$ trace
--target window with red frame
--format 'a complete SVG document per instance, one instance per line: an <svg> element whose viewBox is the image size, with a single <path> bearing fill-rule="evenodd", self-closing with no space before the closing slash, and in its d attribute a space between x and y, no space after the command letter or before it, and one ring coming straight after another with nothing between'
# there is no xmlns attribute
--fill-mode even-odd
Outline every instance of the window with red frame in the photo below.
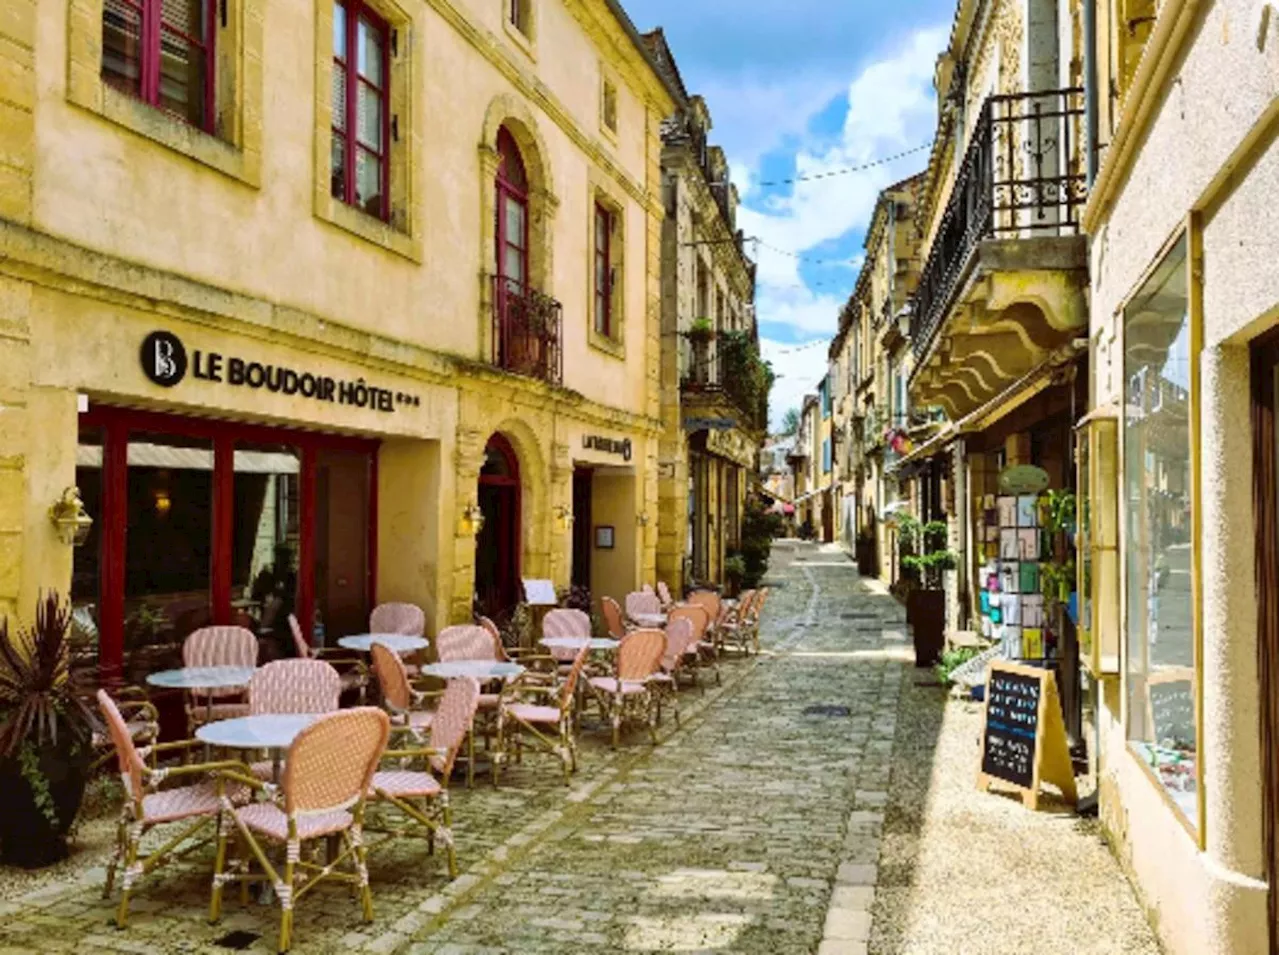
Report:
<svg viewBox="0 0 1280 955"><path fill-rule="evenodd" d="M331 195L380 219L387 220L390 215L389 190L389 34L388 24L358 0L345 0L334 5L331 141Z"/></svg>
<svg viewBox="0 0 1280 955"><path fill-rule="evenodd" d="M611 237L613 222L613 214L597 202L595 210L594 267L594 290L595 294L594 327L598 333L609 336L613 333L612 297L613 289L613 276L611 266Z"/></svg>
<svg viewBox="0 0 1280 955"><path fill-rule="evenodd" d="M214 64L214 0L104 0L102 78L106 83L174 115L207 132L215 133Z"/></svg>

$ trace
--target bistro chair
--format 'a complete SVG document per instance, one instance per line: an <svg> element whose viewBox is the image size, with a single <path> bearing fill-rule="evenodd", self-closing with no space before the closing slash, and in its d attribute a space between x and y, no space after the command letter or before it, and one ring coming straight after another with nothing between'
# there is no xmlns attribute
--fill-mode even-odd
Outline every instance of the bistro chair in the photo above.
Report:
<svg viewBox="0 0 1280 955"><path fill-rule="evenodd" d="M159 866L183 843L217 821L224 806L244 804L249 790L212 775L223 769L234 769L247 774L249 769L241 763L229 761L189 764L157 769L146 764L130 733L127 722L113 699L101 688L95 696L114 748L126 796L117 829L115 848L107 868L103 898L109 898L113 890L116 874L122 865L121 897L116 917L117 927L124 928L128 923L130 898L139 880ZM158 825L179 822L190 823L146 857L139 854L141 843L148 831ZM180 751L204 745L195 740L153 745L151 753ZM190 784L162 789L163 783L187 778Z"/></svg>
<svg viewBox="0 0 1280 955"><path fill-rule="evenodd" d="M663 611L666 612L674 602L670 591L667 584L663 581L658 581L657 586L657 593Z"/></svg>
<svg viewBox="0 0 1280 955"><path fill-rule="evenodd" d="M577 651L566 678L559 687L518 681L504 693L500 705L496 746L492 766L494 786L498 786L502 763L510 758L509 748L514 742L516 762L521 760L524 739L530 739L543 750L561 759L566 786L577 767L577 748L574 730L574 710L575 692L590 650L589 645L585 645ZM541 702L526 702L531 699Z"/></svg>
<svg viewBox="0 0 1280 955"><path fill-rule="evenodd" d="M720 683L720 671L711 644L703 639L709 625L709 615L704 607L691 604L679 604L672 608L668 616L668 626L675 620L686 619L693 625L693 638L687 646L685 654L695 686L701 687L697 674L698 670L711 666L714 670L716 682Z"/></svg>
<svg viewBox="0 0 1280 955"><path fill-rule="evenodd" d="M656 593L639 591L627 594L624 601L627 618L635 622L638 614L643 615L662 614L661 603Z"/></svg>
<svg viewBox="0 0 1280 955"><path fill-rule="evenodd" d="M144 687L124 686L115 690L113 701L125 722L126 728L133 743L146 756L151 753L151 745L158 740L160 728L158 710L149 700L147 692ZM114 740L105 727L92 731L92 748L99 753L91 764L89 772L92 776L116 755Z"/></svg>
<svg viewBox="0 0 1280 955"><path fill-rule="evenodd" d="M658 710L657 715L660 723L663 697L670 695L676 726L680 725L678 694L680 676L685 672L686 654L690 644L694 642L694 629L691 621L686 617L670 621L665 629L666 643L659 670L654 673L652 679L657 686L659 694L657 702Z"/></svg>
<svg viewBox="0 0 1280 955"><path fill-rule="evenodd" d="M542 637L581 637L590 638L592 634L592 627L589 615L581 610L569 608L556 608L547 612L542 621ZM560 664L572 664L576 658L577 650L548 648L551 656Z"/></svg>
<svg viewBox="0 0 1280 955"><path fill-rule="evenodd" d="M423 637L425 630L425 615L422 609L414 604L394 602L377 605L371 613L369 626L372 633L396 634Z"/></svg>
<svg viewBox="0 0 1280 955"><path fill-rule="evenodd" d="M756 595L756 590L747 590L741 594L736 604L725 602L722 611L722 618L718 626L722 647L726 650L731 648L745 654L751 653L751 641L749 621Z"/></svg>
<svg viewBox="0 0 1280 955"><path fill-rule="evenodd" d="M443 691L423 691L415 687L411 681L404 662L398 654L381 644L374 642L371 647L373 670L380 686L383 704L388 713L392 725L398 730L409 729L419 738L424 738L434 718L434 711L426 709L424 705L428 700L440 697Z"/></svg>
<svg viewBox="0 0 1280 955"><path fill-rule="evenodd" d="M270 881L282 910L277 951L286 952L292 945L294 903L325 879L357 886L365 922L372 922L373 911L362 832L366 797L389 735L389 720L384 711L371 707L360 707L328 714L300 732L288 750L281 786L276 787L249 776L224 771L223 776L257 790L260 800L236 808L224 795L223 808L229 813L240 838L263 871L251 873L246 856L228 863L228 827L219 827L209 920L220 920L223 885L229 882ZM323 865L304 859L304 844L336 837L341 837L341 848ZM264 844L284 844L286 852L283 872L271 863Z"/></svg>
<svg viewBox="0 0 1280 955"><path fill-rule="evenodd" d="M718 653L720 648L720 634L718 628L718 624L721 618L723 607L723 602L719 594L713 591L704 589L695 591L689 594L685 602L692 605L702 607L707 611L709 623L703 637L705 641L711 644L713 652Z"/></svg>
<svg viewBox="0 0 1280 955"><path fill-rule="evenodd" d="M545 669L554 670L558 661L550 653L531 648L507 647L502 639L500 630L490 617L479 615L476 619L476 625L483 627L490 635L493 641L495 659L500 662L514 662L524 666L530 671L539 671Z"/></svg>
<svg viewBox="0 0 1280 955"><path fill-rule="evenodd" d="M320 714L338 710L341 691L341 677L333 666L323 660L290 658L271 662L255 671L249 683L249 715L268 714Z"/></svg>
<svg viewBox="0 0 1280 955"><path fill-rule="evenodd" d="M359 692L361 702L364 702L368 681L368 669L363 659L339 647L312 647L305 641L300 624L295 615L289 614L288 619L297 657L324 661L339 669L341 692L355 690Z"/></svg>
<svg viewBox="0 0 1280 955"><path fill-rule="evenodd" d="M622 723L627 720L638 721L642 719L647 724L652 742L656 745L656 692L650 679L657 670L666 647L666 637L662 630L640 629L627 634L619 645L614 677L592 677L589 682L601 704L601 713L612 722L612 746L617 747Z"/></svg>
<svg viewBox="0 0 1280 955"><path fill-rule="evenodd" d="M471 624L460 624L444 628L436 637L436 648L438 659L442 662L477 660L497 662L498 658L490 632L482 626ZM490 748L492 736L495 730L499 703L499 692L481 692L478 702L478 728L484 740L486 750ZM467 765L467 785L470 789L474 781L474 732L468 734L466 759Z"/></svg>
<svg viewBox="0 0 1280 955"><path fill-rule="evenodd" d="M629 629L626 624L621 608L613 598L608 596L601 596L600 601L602 614L610 637L617 640L621 640L625 636Z"/></svg>
<svg viewBox="0 0 1280 955"><path fill-rule="evenodd" d="M760 622L763 609L769 593L769 588L765 587L758 590L748 621L753 647L753 652L758 655L760 651Z"/></svg>
<svg viewBox="0 0 1280 955"><path fill-rule="evenodd" d="M384 761L395 761L394 767L378 770L372 778L370 798L390 804L413 824L425 828L432 852L437 838L445 847L450 878L457 878L457 865L448 792L448 783L462 742L469 737L480 694L478 682L470 678L449 680L431 725L428 747L391 748L384 755ZM385 829L385 836L374 847L404 834L404 828ZM414 760L419 761L421 768L413 769Z"/></svg>
<svg viewBox="0 0 1280 955"><path fill-rule="evenodd" d="M256 667L259 648L257 638L250 630L237 626L208 626L195 630L184 640L182 652L184 668L234 666L252 669ZM186 706L189 734L194 736L194 730L206 722L238 717L249 714L244 690L199 688L187 691Z"/></svg>

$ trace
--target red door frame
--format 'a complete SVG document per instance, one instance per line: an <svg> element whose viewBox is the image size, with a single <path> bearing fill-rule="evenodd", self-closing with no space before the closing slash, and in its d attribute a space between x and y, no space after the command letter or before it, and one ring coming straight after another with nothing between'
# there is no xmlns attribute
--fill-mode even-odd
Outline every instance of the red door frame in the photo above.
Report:
<svg viewBox="0 0 1280 955"><path fill-rule="evenodd" d="M127 452L129 433L142 431L209 439L214 449L213 536L211 543L210 602L214 624L232 623L230 566L234 540L234 447L237 441L288 444L300 449L299 510L298 616L304 635L311 635L314 580L315 466L319 450L347 450L369 455L368 549L367 601L372 608L376 597L378 479L377 456L379 440L146 411L95 404L80 416L80 426L103 429L102 535L99 571L99 672L104 685L118 680L123 660L123 629L128 495Z"/></svg>
<svg viewBox="0 0 1280 955"><path fill-rule="evenodd" d="M500 340L498 353L504 366L510 357L511 329L507 304L509 293L508 280L515 277L507 276L505 267L506 259L505 252L508 245L519 250L521 261L518 295L523 296L529 286L529 207L527 191L527 173L517 144L507 127L499 127L497 146L500 159L495 179L496 201L496 274L501 277L498 283L498 297ZM522 208L522 235L513 238L507 235L505 208L507 198L515 202ZM504 160L509 157L520 162L519 181L514 177L508 178Z"/></svg>
<svg viewBox="0 0 1280 955"><path fill-rule="evenodd" d="M500 433L495 433L488 440L486 447L486 457L490 450L497 451L505 459L507 475L497 475L481 473L477 482L481 485L508 489L507 499L511 502L512 514L502 516L510 518L506 532L498 535L498 567L512 567L512 576L508 582L518 603L522 552L520 535L522 503L522 491L518 459L508 439Z"/></svg>

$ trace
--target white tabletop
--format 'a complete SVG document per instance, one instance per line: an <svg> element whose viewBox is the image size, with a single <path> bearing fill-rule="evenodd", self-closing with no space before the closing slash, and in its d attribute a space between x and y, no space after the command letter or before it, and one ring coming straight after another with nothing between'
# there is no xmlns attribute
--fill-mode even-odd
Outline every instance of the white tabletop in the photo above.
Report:
<svg viewBox="0 0 1280 955"><path fill-rule="evenodd" d="M661 628L665 626L667 621L667 615L660 613L637 613L631 615L633 621L642 627L649 628Z"/></svg>
<svg viewBox="0 0 1280 955"><path fill-rule="evenodd" d="M352 635L340 638L337 644L342 648L364 652L369 652L373 643L379 643L398 653L406 653L425 649L430 645L424 637L399 634L370 633L366 634Z"/></svg>
<svg viewBox="0 0 1280 955"><path fill-rule="evenodd" d="M148 675L145 680L150 685L167 688L198 689L210 689L233 688L247 686L254 671L254 667L224 666L183 668L156 672Z"/></svg>
<svg viewBox="0 0 1280 955"><path fill-rule="evenodd" d="M298 734L323 714L259 714L207 723L196 729L196 738L210 745L242 749L284 749L290 746Z"/></svg>
<svg viewBox="0 0 1280 955"><path fill-rule="evenodd" d="M619 641L607 638L593 638L573 636L553 636L540 639L542 645L552 649L577 650L588 644L593 650L616 650Z"/></svg>
<svg viewBox="0 0 1280 955"><path fill-rule="evenodd" d="M422 672L428 675L444 678L471 677L478 679L493 679L519 676L525 669L522 665L505 662L478 660L461 660L459 661L441 662L430 664L424 667Z"/></svg>

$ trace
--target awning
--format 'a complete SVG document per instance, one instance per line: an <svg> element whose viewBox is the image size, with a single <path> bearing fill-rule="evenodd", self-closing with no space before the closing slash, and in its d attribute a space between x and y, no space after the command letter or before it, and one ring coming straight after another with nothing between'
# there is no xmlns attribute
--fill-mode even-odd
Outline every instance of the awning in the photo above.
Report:
<svg viewBox="0 0 1280 955"><path fill-rule="evenodd" d="M140 442L129 442L126 461L130 466L180 470L212 471L214 466L214 453L212 449L177 447ZM238 473L281 474L297 474L300 469L300 459L288 453L244 450L234 450L234 471ZM102 468L102 447L79 444L76 456L76 467Z"/></svg>
<svg viewBox="0 0 1280 955"><path fill-rule="evenodd" d="M806 493L796 498L794 502L795 504L799 504L813 497L823 493L830 488L823 487Z"/></svg>

